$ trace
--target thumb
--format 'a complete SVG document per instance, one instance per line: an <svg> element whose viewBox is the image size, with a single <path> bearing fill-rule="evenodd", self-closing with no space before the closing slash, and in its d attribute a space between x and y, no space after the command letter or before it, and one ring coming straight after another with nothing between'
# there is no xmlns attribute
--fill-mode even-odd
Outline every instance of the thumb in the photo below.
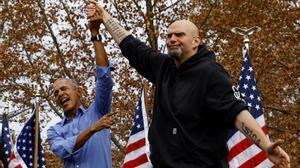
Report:
<svg viewBox="0 0 300 168"><path fill-rule="evenodd" d="M275 153L277 151L275 151L276 149L279 145L283 144L284 141L282 139L278 139L273 143L271 145L267 150L267 152L271 154L271 153Z"/></svg>

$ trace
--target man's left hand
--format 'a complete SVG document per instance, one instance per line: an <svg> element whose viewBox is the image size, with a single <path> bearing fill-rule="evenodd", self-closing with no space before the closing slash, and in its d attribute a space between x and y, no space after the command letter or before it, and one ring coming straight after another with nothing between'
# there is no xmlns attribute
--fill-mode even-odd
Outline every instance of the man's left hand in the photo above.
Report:
<svg viewBox="0 0 300 168"><path fill-rule="evenodd" d="M266 150L268 156L270 160L280 168L290 168L290 159L288 155L279 145L281 145L283 142L283 140L279 140L281 139L277 140L269 146Z"/></svg>

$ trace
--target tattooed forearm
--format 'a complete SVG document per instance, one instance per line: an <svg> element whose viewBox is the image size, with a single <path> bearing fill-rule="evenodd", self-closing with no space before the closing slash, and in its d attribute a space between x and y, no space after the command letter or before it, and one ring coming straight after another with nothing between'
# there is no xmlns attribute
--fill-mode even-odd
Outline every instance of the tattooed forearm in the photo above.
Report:
<svg viewBox="0 0 300 168"><path fill-rule="evenodd" d="M105 26L112 36L117 43L120 44L123 39L129 35L129 33L122 27L121 26L115 19L111 18L106 22L104 24Z"/></svg>
<svg viewBox="0 0 300 168"><path fill-rule="evenodd" d="M246 126L244 122L242 122L241 125L241 127L243 131L247 137L251 138L251 139L255 144L259 146L260 144L260 139L258 139L257 135L251 130Z"/></svg>

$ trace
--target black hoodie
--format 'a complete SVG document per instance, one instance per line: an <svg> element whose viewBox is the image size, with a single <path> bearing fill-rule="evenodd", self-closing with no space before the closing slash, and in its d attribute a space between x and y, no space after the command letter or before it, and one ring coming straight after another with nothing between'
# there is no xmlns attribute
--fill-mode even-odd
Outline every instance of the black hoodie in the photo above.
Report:
<svg viewBox="0 0 300 168"><path fill-rule="evenodd" d="M149 138L151 153L150 158L154 167L163 167L190 168L195 167L199 168L218 167L228 167L227 156L228 150L226 144L228 129L234 127L234 121L237 114L248 107L243 102L234 97L232 86L229 76L222 66L215 62L215 54L200 44L198 52L187 60L177 68L172 58L165 54L155 52L143 43L129 35L121 42L120 47L124 56L129 60L130 65L137 69L139 73L150 81L155 85L155 95L152 122L149 131Z"/></svg>

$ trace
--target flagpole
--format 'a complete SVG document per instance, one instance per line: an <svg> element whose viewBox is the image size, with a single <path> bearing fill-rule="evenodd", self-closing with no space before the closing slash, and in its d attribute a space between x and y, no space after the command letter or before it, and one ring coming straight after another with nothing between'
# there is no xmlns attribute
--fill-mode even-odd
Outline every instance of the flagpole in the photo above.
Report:
<svg viewBox="0 0 300 168"><path fill-rule="evenodd" d="M8 114L9 108L9 101L7 96L5 96L4 99L4 105L5 103L4 109L4 113Z"/></svg>
<svg viewBox="0 0 300 168"><path fill-rule="evenodd" d="M144 96L142 96L144 100L142 100L144 104L144 112L142 112L144 117L143 118L145 134L146 146L145 145L146 149L146 155L149 162L151 165L151 161L149 157L150 150L148 138L149 125L148 121L147 108L147 90L145 84L145 80L142 79L142 86L143 88L142 93L143 91L142 95ZM146 122L144 121L145 119L146 121ZM148 125L145 125L146 124Z"/></svg>
<svg viewBox="0 0 300 168"><path fill-rule="evenodd" d="M144 89L143 89L143 92L144 92L145 111L147 112L147 98L146 97L147 90L145 85L145 80L142 79L142 86ZM146 113L146 114L148 114Z"/></svg>
<svg viewBox="0 0 300 168"><path fill-rule="evenodd" d="M37 96L35 104L35 136L34 153L34 168L38 168L38 158L39 160L38 156L40 155L38 155L39 141L38 143L39 139L39 118L40 104L40 100ZM39 88L38 85L36 85L34 86L37 91L38 92L39 92ZM38 96L38 95L39 94L35 95Z"/></svg>
<svg viewBox="0 0 300 168"><path fill-rule="evenodd" d="M39 102L37 101L35 109L35 140L34 155L34 168L37 168L38 166L38 142L39 138L38 140L39 123Z"/></svg>
<svg viewBox="0 0 300 168"><path fill-rule="evenodd" d="M249 53L249 44L250 40L249 39L249 35L253 34L254 33L258 32L262 29L260 27L256 26L249 28L243 28L235 27L231 29L232 32L236 34L243 35L244 41L243 39L244 46L247 50Z"/></svg>

